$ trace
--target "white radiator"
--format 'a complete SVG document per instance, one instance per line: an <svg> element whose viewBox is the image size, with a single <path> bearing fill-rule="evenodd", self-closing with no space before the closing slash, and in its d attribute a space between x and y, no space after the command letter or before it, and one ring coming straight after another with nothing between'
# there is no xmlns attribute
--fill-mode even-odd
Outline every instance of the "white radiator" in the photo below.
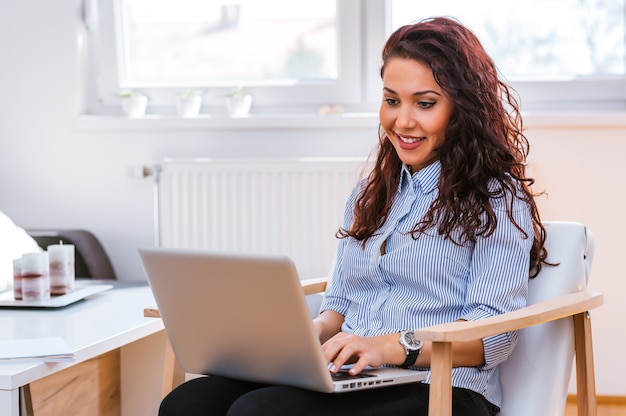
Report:
<svg viewBox="0 0 626 416"><path fill-rule="evenodd" d="M165 247L194 248L221 251L280 254L288 255L295 263L301 278L328 276L337 245L335 234L341 224L346 199L359 178L365 174L365 159L219 159L197 158L189 159L167 158L162 161L158 191L158 210L161 245Z"/></svg>

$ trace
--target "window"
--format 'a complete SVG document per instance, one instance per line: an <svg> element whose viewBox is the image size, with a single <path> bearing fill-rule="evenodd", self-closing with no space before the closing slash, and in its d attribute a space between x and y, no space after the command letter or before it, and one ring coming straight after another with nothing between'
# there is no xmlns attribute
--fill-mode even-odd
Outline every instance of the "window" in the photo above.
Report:
<svg viewBox="0 0 626 416"><path fill-rule="evenodd" d="M318 0L314 2L298 2L277 0L245 1L234 3L202 2L188 0L172 2L149 0L125 0L120 2L123 25L120 29L124 60L121 70L120 84L137 85L208 85L218 83L234 83L257 84L274 83L278 85L318 80L329 81L337 79L338 63L336 4L334 0Z"/></svg>
<svg viewBox="0 0 626 416"><path fill-rule="evenodd" d="M376 111L380 97L380 52L388 34L401 25L435 15L453 15L476 33L502 73L521 95L523 110L624 110L626 102L626 69L625 0L530 0L522 2L494 0L441 0L434 2L419 0L324 0L310 1L273 0L84 0L88 44L86 66L92 83L87 90L92 113L117 113L119 103L115 94L121 89L132 88L141 89L149 95L151 109L160 114L173 113L174 94L191 88L205 90L205 105L212 109L223 108L222 99L232 87L244 87L254 95L254 113L314 112L324 104L339 104L349 111Z"/></svg>
<svg viewBox="0 0 626 416"><path fill-rule="evenodd" d="M296 2L288 0L221 0L114 0L97 2L97 29L92 32L95 55L98 59L98 103L103 107L116 104L115 93L122 89L140 89L150 97L152 106L166 108L174 103L174 94L190 89L206 90L205 100L221 107L221 99L233 88L244 88L253 94L256 106L318 106L322 103L358 104L361 100L360 65L353 65L361 61L360 36L360 8L358 0L318 0L314 2Z"/></svg>
<svg viewBox="0 0 626 416"><path fill-rule="evenodd" d="M622 1L527 0L523 2L491 1L486 3L490 7L477 7L476 2L463 2L456 0L442 0L420 4L418 8L414 0L393 0L392 29L408 22L405 16L415 16L417 9L422 16L453 15L473 30L504 73L512 80L567 80L579 77L624 75L626 60L624 46L624 5Z"/></svg>
<svg viewBox="0 0 626 416"><path fill-rule="evenodd" d="M527 0L523 2L488 0L469 2L458 0L440 0L436 2L418 2L410 0L392 0L391 30L411 21L406 16L428 17L438 15L453 16L472 29L477 35L503 75L516 87L522 98L522 105L528 103L531 108L564 109L588 105L623 108L626 89L625 10L624 0Z"/></svg>

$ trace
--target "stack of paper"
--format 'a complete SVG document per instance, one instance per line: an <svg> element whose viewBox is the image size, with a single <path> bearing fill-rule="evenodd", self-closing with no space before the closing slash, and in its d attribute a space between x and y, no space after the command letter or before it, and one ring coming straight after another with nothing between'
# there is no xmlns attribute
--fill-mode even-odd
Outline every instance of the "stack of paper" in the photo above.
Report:
<svg viewBox="0 0 626 416"><path fill-rule="evenodd" d="M57 337L50 337L46 338L40 338L9 340L0 340L0 363L4 362L25 361L70 361L74 359L74 354L63 338Z"/></svg>

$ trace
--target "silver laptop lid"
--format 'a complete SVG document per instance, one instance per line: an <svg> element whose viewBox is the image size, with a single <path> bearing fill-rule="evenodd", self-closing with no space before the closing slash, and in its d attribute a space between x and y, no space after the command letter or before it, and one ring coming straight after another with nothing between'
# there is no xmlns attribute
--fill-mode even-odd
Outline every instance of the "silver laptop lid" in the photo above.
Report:
<svg viewBox="0 0 626 416"><path fill-rule="evenodd" d="M139 250L148 279L174 351L181 368L188 373L221 375L246 380L290 385L323 392L333 392L333 386L307 306L294 264L288 257L244 255L184 249L143 248Z"/></svg>

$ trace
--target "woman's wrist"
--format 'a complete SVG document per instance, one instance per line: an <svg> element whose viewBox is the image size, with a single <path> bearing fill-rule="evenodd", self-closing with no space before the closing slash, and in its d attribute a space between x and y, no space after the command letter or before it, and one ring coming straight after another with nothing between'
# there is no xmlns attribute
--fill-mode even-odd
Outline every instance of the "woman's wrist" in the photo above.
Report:
<svg viewBox="0 0 626 416"><path fill-rule="evenodd" d="M384 354L385 362L390 365L399 366L405 361L406 357L406 350L398 341L400 337L400 332L383 335Z"/></svg>

